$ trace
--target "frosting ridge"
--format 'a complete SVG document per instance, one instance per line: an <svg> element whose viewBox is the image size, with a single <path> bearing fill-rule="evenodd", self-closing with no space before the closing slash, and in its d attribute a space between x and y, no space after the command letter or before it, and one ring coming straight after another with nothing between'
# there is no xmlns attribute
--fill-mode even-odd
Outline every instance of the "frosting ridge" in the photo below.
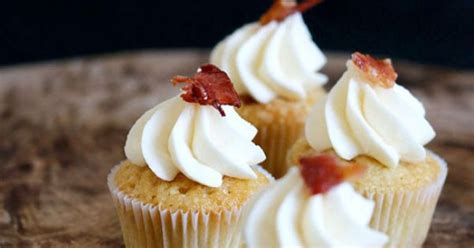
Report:
<svg viewBox="0 0 474 248"><path fill-rule="evenodd" d="M237 30L218 44L212 51L210 61L226 71L233 82L238 93L251 95L254 99L261 103L267 103L277 97L292 100L304 99L307 91L315 87L323 85L327 80L326 76L317 72L326 62L326 58L312 40L311 35L304 22L301 13L297 12L287 17L282 22L272 21L265 25L254 23L248 24Z"/></svg>
<svg viewBox="0 0 474 248"><path fill-rule="evenodd" d="M425 118L425 111L423 106L407 89L395 83L392 87L386 88L371 84L365 78L360 76L352 61L347 61L347 70L331 90L326 97L317 102L310 113L305 126L305 136L310 145L316 150L321 151L332 148L342 158L349 160L359 155L367 155L379 161L390 168L398 165L400 160L411 162L423 161L427 155L424 145L434 138L435 132Z"/></svg>
<svg viewBox="0 0 474 248"><path fill-rule="evenodd" d="M343 183L336 186L324 194L310 195L300 175L298 167L292 167L284 177L259 194L249 205L244 212L244 227L243 234L245 245L249 247L342 247L346 246L355 247L381 247L388 240L387 236L368 227L374 206L373 202L366 199L354 191L350 183Z"/></svg>
<svg viewBox="0 0 474 248"><path fill-rule="evenodd" d="M176 96L156 106L141 116L132 127L127 137L125 148L125 154L130 161L139 166L149 166L156 176L167 181L173 180L176 175L180 172L192 180L210 187L219 187L222 183L222 176L227 176L248 179L257 178L251 166L259 163L265 159L265 155L260 147L251 142L257 132L256 128L244 120L237 114L232 106L221 106L225 112L226 116L221 116L218 111L211 106L185 102L180 97Z"/></svg>

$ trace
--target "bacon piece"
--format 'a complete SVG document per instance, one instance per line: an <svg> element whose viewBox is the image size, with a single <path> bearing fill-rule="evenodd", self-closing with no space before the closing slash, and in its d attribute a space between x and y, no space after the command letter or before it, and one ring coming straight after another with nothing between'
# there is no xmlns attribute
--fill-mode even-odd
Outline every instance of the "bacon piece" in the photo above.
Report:
<svg viewBox="0 0 474 248"><path fill-rule="evenodd" d="M284 20L288 16L296 12L304 12L309 9L322 2L322 0L306 0L299 4L295 1L289 0L275 0L269 10L262 15L259 21L261 25L265 25L269 23L274 20L280 22Z"/></svg>
<svg viewBox="0 0 474 248"><path fill-rule="evenodd" d="M301 166L300 171L304 181L309 190L312 195L323 193L325 193L338 184L362 174L365 169L363 166L353 163L344 165L335 155L320 155L316 156L311 156L301 157L299 161Z"/></svg>
<svg viewBox="0 0 474 248"><path fill-rule="evenodd" d="M225 116L225 113L221 106L224 105L231 105L237 107L241 106L240 98L235 90L231 81L227 74L214 65L210 64L205 64L200 67L195 75L191 77L179 76L174 76L170 81L175 85L181 83L188 83L182 89L183 93L180 95L185 102L198 103L201 105L210 105L217 109L222 116Z"/></svg>
<svg viewBox="0 0 474 248"><path fill-rule="evenodd" d="M390 59L384 59L382 60L376 59L367 54L367 55L362 54L358 52L352 53L352 61L356 66L358 70L371 84L380 86L384 88L389 88L393 87L398 76L393 67Z"/></svg>

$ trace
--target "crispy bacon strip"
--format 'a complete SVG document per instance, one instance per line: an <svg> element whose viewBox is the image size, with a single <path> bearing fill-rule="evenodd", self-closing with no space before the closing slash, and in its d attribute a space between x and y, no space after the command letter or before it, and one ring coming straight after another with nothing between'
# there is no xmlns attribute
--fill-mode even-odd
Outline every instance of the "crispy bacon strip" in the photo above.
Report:
<svg viewBox="0 0 474 248"><path fill-rule="evenodd" d="M301 166L300 171L306 185L312 195L323 193L325 193L335 186L345 181L353 178L362 174L366 167L354 163L345 165L334 155L319 155L317 156L311 156L301 157L299 161Z"/></svg>
<svg viewBox="0 0 474 248"><path fill-rule="evenodd" d="M356 66L361 75L365 77L371 84L380 86L384 88L389 88L393 87L398 76L393 67L390 59L384 59L382 60L376 59L367 54L367 55L358 52L352 53L352 61Z"/></svg>
<svg viewBox="0 0 474 248"><path fill-rule="evenodd" d="M260 24L263 25L267 24L274 20L280 22L284 20L288 16L296 12L304 12L309 9L322 2L322 0L306 0L299 4L295 1L291 0L275 0L273 4L270 9L261 16L260 20Z"/></svg>
<svg viewBox="0 0 474 248"><path fill-rule="evenodd" d="M240 98L235 90L231 81L227 74L214 65L210 64L205 64L200 67L195 75L191 77L179 76L174 76L170 81L175 85L181 83L187 83L182 89L183 93L181 94L182 100L193 103L198 103L202 105L210 105L217 109L222 116L225 116L225 113L221 106L224 105L231 105L237 107L241 106Z"/></svg>

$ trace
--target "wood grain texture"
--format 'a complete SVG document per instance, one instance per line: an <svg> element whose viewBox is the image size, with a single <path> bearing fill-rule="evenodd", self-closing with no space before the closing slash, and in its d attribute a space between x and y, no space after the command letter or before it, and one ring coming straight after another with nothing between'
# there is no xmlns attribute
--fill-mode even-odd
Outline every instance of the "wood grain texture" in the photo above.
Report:
<svg viewBox="0 0 474 248"><path fill-rule="evenodd" d="M202 63L206 62L208 51L182 50L178 51L147 51L19 66L0 69L0 247L117 247L122 245L120 229L106 185L106 176L110 168L124 157L122 149L127 131L133 123L145 110L176 92L167 81L170 77L177 74L190 74ZM449 174L425 247L472 247L474 243L474 72L460 71L393 61L399 75L398 82L406 86L425 104L429 119L437 132L437 138L428 147L443 156L449 163ZM344 64L349 55L331 54L324 72L328 74L332 82L338 79L345 68Z"/></svg>

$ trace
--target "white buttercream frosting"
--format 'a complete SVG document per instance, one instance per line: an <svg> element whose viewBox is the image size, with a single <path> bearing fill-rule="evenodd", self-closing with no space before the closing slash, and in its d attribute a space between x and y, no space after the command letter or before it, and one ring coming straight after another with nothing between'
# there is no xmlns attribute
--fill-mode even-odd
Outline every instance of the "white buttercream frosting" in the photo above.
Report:
<svg viewBox="0 0 474 248"><path fill-rule="evenodd" d="M317 72L326 62L326 58L321 51L313 41L300 13L294 13L281 22L274 21L262 26L258 23L248 24L237 30L218 44L212 51L210 61L218 66L228 74L234 84L237 91L241 95L248 94L261 103L267 103L277 97L292 100L304 99L308 91L327 82L326 76Z"/></svg>
<svg viewBox="0 0 474 248"><path fill-rule="evenodd" d="M352 61L347 61L348 69L325 98L316 103L307 120L305 130L306 139L315 150L320 151L332 148L342 158L349 160L359 155L367 155L377 160L388 167L396 167L400 161L415 162L424 161L426 156L424 145L434 138L435 134L433 129L425 118L425 110L422 104L405 88L397 84L389 88L372 85L359 75Z"/></svg>
<svg viewBox="0 0 474 248"><path fill-rule="evenodd" d="M284 177L259 194L246 208L244 215L244 227L243 234L244 242L247 247L380 247L388 241L387 235L371 229L368 226L374 207L374 203L358 194L349 183L343 183L334 187L329 191L323 194L310 195L301 176L298 167L292 167Z"/></svg>
<svg viewBox="0 0 474 248"><path fill-rule="evenodd" d="M132 163L141 166L147 165L159 178L170 182L180 172L190 179L210 187L219 187L222 183L222 176L227 176L245 179L253 179L257 177L251 167L263 161L266 157L261 148L251 142L257 132L256 128L241 118L236 112L232 106L222 106L227 116L221 116L217 110L211 106L204 106L193 103L187 103L178 96L166 101L149 110L138 119L128 134L125 149L125 154Z"/></svg>

